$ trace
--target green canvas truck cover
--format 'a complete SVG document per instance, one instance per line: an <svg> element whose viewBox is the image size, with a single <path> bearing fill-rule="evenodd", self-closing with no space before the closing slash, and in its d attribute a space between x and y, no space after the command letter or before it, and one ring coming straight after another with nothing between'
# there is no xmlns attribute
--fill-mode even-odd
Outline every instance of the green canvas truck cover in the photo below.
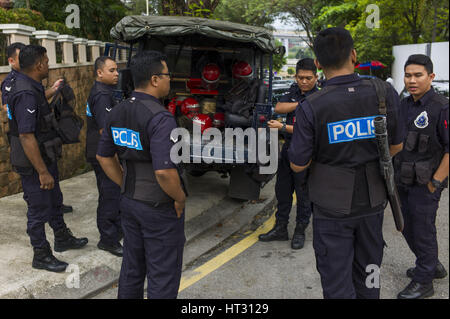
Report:
<svg viewBox="0 0 450 319"><path fill-rule="evenodd" d="M145 36L150 37L154 36L159 37L184 36L202 35L208 37L230 41L240 42L254 45L266 53L278 53L278 49L275 44L272 32L264 28L229 22L200 18L173 16L136 16L126 16L112 28L110 32L111 36L118 41L129 42L136 40Z"/></svg>

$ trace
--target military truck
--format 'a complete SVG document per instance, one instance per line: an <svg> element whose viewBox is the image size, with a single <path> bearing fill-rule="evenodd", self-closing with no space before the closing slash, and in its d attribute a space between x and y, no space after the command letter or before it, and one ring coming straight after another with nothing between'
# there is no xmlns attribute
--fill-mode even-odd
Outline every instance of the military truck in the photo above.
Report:
<svg viewBox="0 0 450 319"><path fill-rule="evenodd" d="M272 67L274 54L284 54L285 47L276 47L271 32L263 28L228 22L200 18L165 16L126 16L111 29L111 35L116 41L128 43L132 49L128 51L128 64L133 54L147 50L156 50L165 54L168 58L167 64L171 73L171 90L169 96L162 102L176 118L179 127L185 128L191 133L198 124L203 134L213 127L223 132L227 129L242 129L253 128L257 136L268 131L267 122L272 117ZM231 150L224 141L219 148L209 149L206 158L204 150L208 143L202 136L202 140L189 138L190 160L182 164L187 172L194 176L200 176L209 171L217 171L223 177L230 176L230 181L228 195L233 198L248 200L259 198L260 190L276 173L261 174L259 166L263 165L259 159L254 162L250 162L249 137L245 137L243 154L233 145ZM133 88L132 78L128 67L120 70L117 92L124 98L128 98ZM270 141L269 134L265 134L267 150L274 143ZM269 85L263 83L268 74Z"/></svg>

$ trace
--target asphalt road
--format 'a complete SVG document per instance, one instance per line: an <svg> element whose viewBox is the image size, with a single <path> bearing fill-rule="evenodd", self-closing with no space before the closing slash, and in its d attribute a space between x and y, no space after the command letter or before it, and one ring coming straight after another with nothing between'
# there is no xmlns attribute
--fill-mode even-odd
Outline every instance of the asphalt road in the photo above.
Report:
<svg viewBox="0 0 450 319"><path fill-rule="evenodd" d="M290 241L265 243L257 242L237 256L180 292L179 298L184 299L210 298L215 299L260 299L318 299L322 298L322 292L319 275L316 269L314 253L312 246L312 230L310 225L307 230L305 247L300 250L291 250ZM381 299L395 299L398 293L410 282L405 273L408 268L414 266L415 259L408 247L402 235L396 231L390 210L386 210L383 229L384 236L387 246L384 251L383 263L380 270ZM449 269L449 214L449 193L447 188L443 194L438 212L437 221L439 252L439 258L447 270ZM246 236L250 236L249 227L245 227L230 243L224 243L221 247L200 259L188 269L184 271L183 276L187 277L194 273L209 260L227 251L229 247L235 245ZM446 278L434 281L435 294L432 299L449 299L449 277ZM294 226L292 222L289 227L289 233L292 237ZM260 219L267 219L267 215Z"/></svg>
<svg viewBox="0 0 450 319"><path fill-rule="evenodd" d="M183 272L180 290L178 299L322 299L322 292L320 278L315 266L315 259L312 244L312 229L310 225L307 230L305 247L300 250L291 250L290 241L265 243L257 241L257 236L261 231L261 225L270 228L270 220L273 210L261 213L255 217L251 223L243 224L241 229L222 241L214 248L186 266ZM380 272L381 299L395 299L398 292L402 290L410 281L405 274L407 268L414 266L415 259L401 234L396 231L390 210L385 211L384 228L384 236L387 246L384 251L383 263ZM449 193L447 189L443 194L438 212L437 221L439 252L439 257L444 266L449 269L448 255L449 251ZM449 299L449 276L443 279L434 281L435 294L432 299ZM216 239L221 229L214 227L202 235L204 241ZM95 298L115 298L118 289L114 287ZM289 233L291 237L295 226L291 223L289 227Z"/></svg>

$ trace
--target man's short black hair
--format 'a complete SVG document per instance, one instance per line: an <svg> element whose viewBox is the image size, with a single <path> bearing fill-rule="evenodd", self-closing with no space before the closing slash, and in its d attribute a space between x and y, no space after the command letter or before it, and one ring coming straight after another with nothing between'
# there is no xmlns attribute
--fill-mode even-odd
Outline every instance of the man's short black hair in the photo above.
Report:
<svg viewBox="0 0 450 319"><path fill-rule="evenodd" d="M26 45L22 50L21 48L19 55L20 69L24 71L28 71L32 69L34 65L35 65L41 61L44 57L47 51L46 48L39 45Z"/></svg>
<svg viewBox="0 0 450 319"><path fill-rule="evenodd" d="M160 52L151 50L139 53L132 57L130 63L130 69L132 76L135 88L144 88L148 83L153 75L157 75L163 71L164 67L162 63L164 60L167 64L167 57Z"/></svg>
<svg viewBox="0 0 450 319"><path fill-rule="evenodd" d="M419 54L415 54L409 56L404 66L404 71L408 65L413 64L423 65L427 71L428 75L429 74L433 73L433 64L431 59L427 55Z"/></svg>
<svg viewBox="0 0 450 319"><path fill-rule="evenodd" d="M313 72L315 75L317 72L317 68L312 58L306 58L299 60L296 65L296 74L297 74L299 70L309 70Z"/></svg>
<svg viewBox="0 0 450 319"><path fill-rule="evenodd" d="M349 31L340 27L334 27L323 30L319 33L314 40L313 49L317 59L323 67L336 69L342 67L349 58L351 51L354 47L353 39Z"/></svg>
<svg viewBox="0 0 450 319"><path fill-rule="evenodd" d="M7 56L7 58L13 58L16 56L17 50L22 50L25 46L26 45L20 42L15 42L8 46L6 50Z"/></svg>
<svg viewBox="0 0 450 319"><path fill-rule="evenodd" d="M97 58L94 63L94 77L97 77L97 70L102 69L104 66L107 60L111 60L115 62L114 59L108 56L101 56Z"/></svg>

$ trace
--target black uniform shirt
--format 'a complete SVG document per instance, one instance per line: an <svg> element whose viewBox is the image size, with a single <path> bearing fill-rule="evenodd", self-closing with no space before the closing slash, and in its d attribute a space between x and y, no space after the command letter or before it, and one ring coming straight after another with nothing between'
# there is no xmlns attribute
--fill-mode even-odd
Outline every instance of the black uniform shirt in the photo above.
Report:
<svg viewBox="0 0 450 319"><path fill-rule="evenodd" d="M149 123L146 131L150 142L150 153L154 170L159 170L176 168L176 165L170 160L170 151L174 143L171 139L170 136L173 129L177 128L176 122L172 114L166 112L162 112L155 115ZM112 157L117 152L117 148L112 137L112 133L108 130L104 130L100 139L97 154L104 157ZM152 99L160 104L159 100L152 96L144 93L134 91L131 97L139 100Z"/></svg>
<svg viewBox="0 0 450 319"><path fill-rule="evenodd" d="M106 122L106 118L108 114L111 110L114 105L113 96L113 92L114 86L108 85L98 81L96 81L94 85L99 86L105 90L95 96L87 108L87 116L93 116L96 122L98 128L101 129L105 127Z"/></svg>
<svg viewBox="0 0 450 319"><path fill-rule="evenodd" d="M2 104L4 105L8 103L7 98L12 88L12 83L15 79L17 77L17 73L19 73L13 69L6 77L3 81L1 85L2 100Z"/></svg>
<svg viewBox="0 0 450 319"><path fill-rule="evenodd" d="M414 109L416 108L425 106L432 102L431 100L433 95L437 94L432 87L431 89L424 94L420 99L415 102L412 96L408 96L401 101L401 112L405 121L405 126L412 122L414 119L413 117L416 115ZM441 109L439 119L437 125L437 132L436 132L439 142L444 149L444 153L449 153L449 133L448 129L449 113L449 106L447 102L447 105Z"/></svg>
<svg viewBox="0 0 450 319"><path fill-rule="evenodd" d="M291 145L289 149L289 157L291 162L299 166L305 166L313 156L315 130L314 125L315 120L313 112L310 105L307 100L303 100L300 105L296 110L296 121L292 138ZM403 142L406 132L406 127L402 121L398 121L399 113L399 107L400 101L397 93L393 87L387 91L386 102L389 108L393 111L391 114L395 114L397 118L389 118L388 112L388 132L391 145L396 145ZM325 82L323 86L334 85L354 86L359 84L362 79L356 74L349 74L335 77ZM332 98L331 93L328 98Z"/></svg>
<svg viewBox="0 0 450 319"><path fill-rule="evenodd" d="M38 109L38 103L34 95L31 91L22 91L17 94L11 99L8 102L9 105L14 105L14 115L16 119L18 126L18 130L19 134L30 133L35 133L37 120L39 110ZM24 74L16 71L15 81L27 81L38 90L41 94L45 96L45 92L44 88L41 83L38 82Z"/></svg>
<svg viewBox="0 0 450 319"><path fill-rule="evenodd" d="M291 103L296 102L300 103L305 97L319 90L316 86L311 90L303 94L298 86L298 85L299 84L295 83L293 84L292 84L287 94L283 95L280 99L279 102L284 103ZM296 121L295 116L295 111L287 113L286 124L288 125L294 125ZM286 142L289 143L292 136L292 134L285 132Z"/></svg>

